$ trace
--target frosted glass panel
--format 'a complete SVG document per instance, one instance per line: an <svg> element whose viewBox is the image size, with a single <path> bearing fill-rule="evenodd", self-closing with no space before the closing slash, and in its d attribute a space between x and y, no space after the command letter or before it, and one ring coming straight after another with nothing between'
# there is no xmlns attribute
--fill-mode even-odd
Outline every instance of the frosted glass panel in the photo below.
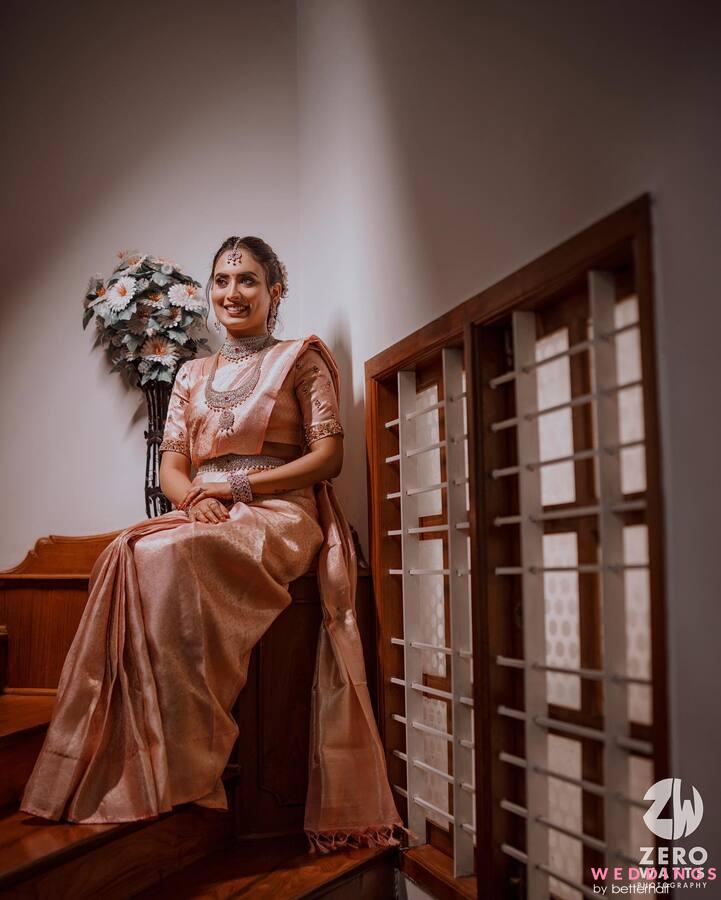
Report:
<svg viewBox="0 0 721 900"><path fill-rule="evenodd" d="M645 794L655 781L653 773L653 763L649 759L630 755L628 763L629 767L629 793L631 798L642 802ZM639 859L640 847L645 846L655 846L656 839L643 820L645 809L629 805L629 846L626 851L632 859Z"/></svg>
<svg viewBox="0 0 721 900"><path fill-rule="evenodd" d="M548 786L549 820L570 830L582 833L582 790L578 787L550 777ZM583 881L583 850L581 842L552 829L548 829L550 868L578 883ZM578 779L582 778L581 755L581 746L578 741L553 735L548 735L548 760L550 769ZM565 900L582 900L583 895L557 879L549 878L549 888L552 893Z"/></svg>
<svg viewBox="0 0 721 900"><path fill-rule="evenodd" d="M425 575L417 577L417 599L421 613L421 642L441 646L445 646L445 613L444 592L445 580L443 575ZM439 539L421 541L419 547L419 563L422 568L443 569L443 541ZM423 672L444 677L446 673L446 654L429 651L422 651Z"/></svg>
<svg viewBox="0 0 721 900"><path fill-rule="evenodd" d="M620 391L618 395L619 413L619 438L622 443L644 440L643 388L639 385ZM619 385L628 384L639 381L642 376L640 340L640 329L633 329L615 337L617 377ZM646 490L645 448L641 446L626 449L621 452L621 479L623 493L640 492ZM636 296L625 299L615 305L614 314L616 329L638 320L638 305Z"/></svg>
<svg viewBox="0 0 721 900"><path fill-rule="evenodd" d="M423 734L423 761L437 769L447 773L449 768L448 742L444 738ZM449 811L449 790L448 783L435 774L419 770L425 783L422 794L423 798L440 809ZM423 720L424 724L442 731L448 731L448 712L446 703L440 699L423 698ZM448 827L448 820L431 811L426 811L426 817L443 827Z"/></svg>
<svg viewBox="0 0 721 900"><path fill-rule="evenodd" d="M542 415L538 420L540 461L571 455L573 451L572 417L570 408ZM541 366L537 369L537 401L539 410L546 409L571 400L570 364L569 358L565 357ZM541 487L543 506L573 502L575 498L575 480L573 462L565 462L542 467L541 472ZM536 360L540 361L568 349L568 329L562 329L536 342Z"/></svg>
<svg viewBox="0 0 721 900"><path fill-rule="evenodd" d="M419 455L417 459L417 470L418 484L409 487L422 487L439 483L441 479L441 457L439 448ZM415 419L416 437L416 446L423 446L440 441L439 411L437 409L419 416ZM418 513L420 517L442 514L442 495L440 490L421 494L418 499ZM433 386L418 393L416 397L416 411L438 402L438 386Z"/></svg>
<svg viewBox="0 0 721 900"><path fill-rule="evenodd" d="M544 586L546 633L546 664L568 668L578 668L580 664L579 601L578 573L573 572L544 573ZM573 532L543 535L543 548L544 566L578 566L577 534ZM580 710L580 680L578 676L549 672L547 678L548 702Z"/></svg>
<svg viewBox="0 0 721 900"><path fill-rule="evenodd" d="M629 676L646 679L651 679L650 584L648 569L632 569L624 572L626 611L627 672ZM628 526L623 529L624 564L648 565L648 531L646 525ZM628 691L628 716L631 721L647 724L652 723L652 696L650 686L630 684Z"/></svg>

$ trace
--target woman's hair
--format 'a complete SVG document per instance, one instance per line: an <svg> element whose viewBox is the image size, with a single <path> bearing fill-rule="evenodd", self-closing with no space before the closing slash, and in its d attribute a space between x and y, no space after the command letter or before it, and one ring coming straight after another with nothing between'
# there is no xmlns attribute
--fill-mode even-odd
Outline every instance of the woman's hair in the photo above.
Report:
<svg viewBox="0 0 721 900"><path fill-rule="evenodd" d="M286 267L269 244L259 237L251 236L242 237L232 236L225 240L215 254L212 263L210 276L206 285L206 298L210 306L210 294L215 266L221 254L234 249L245 248L264 269L266 277L266 282L268 290L276 283L280 283L281 287L280 298L285 297L288 291L287 274Z"/></svg>

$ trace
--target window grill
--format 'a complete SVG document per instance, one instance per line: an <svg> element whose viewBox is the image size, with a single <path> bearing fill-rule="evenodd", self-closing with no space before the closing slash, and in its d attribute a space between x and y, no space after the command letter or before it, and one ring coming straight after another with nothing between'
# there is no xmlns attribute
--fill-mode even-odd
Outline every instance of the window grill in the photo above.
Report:
<svg viewBox="0 0 721 900"><path fill-rule="evenodd" d="M550 254L387 351L369 364L372 556L381 627L382 713L390 776L416 844L430 843L450 856L455 878L481 873L488 896L574 899L593 895L591 867L629 864L654 838L642 824L646 788L668 774L662 584L660 494L651 309L650 240L646 197Z"/></svg>

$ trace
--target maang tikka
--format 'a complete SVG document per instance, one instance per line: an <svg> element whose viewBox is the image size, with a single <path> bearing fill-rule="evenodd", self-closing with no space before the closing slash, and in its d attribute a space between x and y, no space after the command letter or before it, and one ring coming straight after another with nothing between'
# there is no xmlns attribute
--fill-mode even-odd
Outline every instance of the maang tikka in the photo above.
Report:
<svg viewBox="0 0 721 900"><path fill-rule="evenodd" d="M240 239L236 239L233 245L230 249L226 260L228 265L238 265L242 260L242 253L240 249L241 245Z"/></svg>

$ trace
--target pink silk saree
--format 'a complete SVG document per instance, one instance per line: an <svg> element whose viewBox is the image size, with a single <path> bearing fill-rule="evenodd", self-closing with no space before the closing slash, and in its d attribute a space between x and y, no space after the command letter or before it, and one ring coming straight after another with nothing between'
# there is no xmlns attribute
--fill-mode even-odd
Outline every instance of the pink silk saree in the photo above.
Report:
<svg viewBox="0 0 721 900"><path fill-rule="evenodd" d="M227 800L221 777L239 730L230 712L246 679L251 649L290 600L288 584L305 573L317 556L323 619L317 650L313 690L309 778L304 827L312 847L323 852L342 846L397 844L394 832L402 826L388 784L384 756L367 689L361 644L355 617L356 560L351 532L329 481L315 486L233 505L228 521L212 526L191 521L179 510L126 528L100 555L91 575L87 605L61 674L53 721L21 802L21 810L45 818L78 822L125 822L155 817L186 801L227 810ZM277 346L259 387L263 395L242 425L248 447L261 448L263 435L247 433L254 420L266 428L274 403L294 362L310 344L321 354L338 397L338 370L329 349L314 336Z"/></svg>

